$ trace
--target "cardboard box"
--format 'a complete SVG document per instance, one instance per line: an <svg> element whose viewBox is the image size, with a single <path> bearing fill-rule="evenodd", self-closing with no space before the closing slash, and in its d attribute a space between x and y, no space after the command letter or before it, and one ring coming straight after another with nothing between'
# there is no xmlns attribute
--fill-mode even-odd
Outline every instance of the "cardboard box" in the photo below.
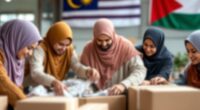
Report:
<svg viewBox="0 0 200 110"><path fill-rule="evenodd" d="M8 99L7 96L0 96L0 110L7 110L8 103Z"/></svg>
<svg viewBox="0 0 200 110"><path fill-rule="evenodd" d="M143 88L147 88L150 86L131 86L133 87L129 87L128 90L128 110L140 110L140 102L139 104L140 100L140 90ZM152 85L151 87L153 87Z"/></svg>
<svg viewBox="0 0 200 110"><path fill-rule="evenodd" d="M20 101L18 102L17 102L15 110L77 110L78 108L78 100L77 98L73 98L69 99L65 97L31 97L33 98L28 98Z"/></svg>
<svg viewBox="0 0 200 110"><path fill-rule="evenodd" d="M108 104L104 103L89 103L85 104L78 108L80 109L77 110L109 110Z"/></svg>
<svg viewBox="0 0 200 110"><path fill-rule="evenodd" d="M17 102L15 110L83 110L87 108L91 108L95 108L95 110L126 110L126 97L123 95L119 95L121 96L104 96L94 97L76 98L57 97L34 97L22 100L18 102ZM88 110L90 109L86 109Z"/></svg>
<svg viewBox="0 0 200 110"><path fill-rule="evenodd" d="M151 86L149 87L145 87L139 88L139 95L140 99L139 101L140 105L139 110L200 110L200 103L199 105L200 99L200 90L195 88L183 86Z"/></svg>
<svg viewBox="0 0 200 110"><path fill-rule="evenodd" d="M124 95L120 95L118 96L104 96L94 97L80 98L79 101L79 106L81 106L85 104L92 103L107 103L109 108L109 110L126 110L126 97Z"/></svg>
<svg viewBox="0 0 200 110"><path fill-rule="evenodd" d="M139 107L138 109L139 105L139 88L141 87L137 86L133 86L133 87L128 88L128 110L139 110Z"/></svg>

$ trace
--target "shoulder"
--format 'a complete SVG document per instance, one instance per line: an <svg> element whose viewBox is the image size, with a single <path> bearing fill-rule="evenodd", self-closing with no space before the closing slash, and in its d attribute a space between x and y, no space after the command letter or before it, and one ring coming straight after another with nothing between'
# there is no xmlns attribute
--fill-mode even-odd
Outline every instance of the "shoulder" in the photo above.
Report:
<svg viewBox="0 0 200 110"><path fill-rule="evenodd" d="M41 41L38 47L42 49L43 51L47 51L48 47L46 42L44 41L45 40Z"/></svg>
<svg viewBox="0 0 200 110"><path fill-rule="evenodd" d="M33 50L35 51L33 52L40 52L44 53L46 51L40 46L39 46Z"/></svg>
<svg viewBox="0 0 200 110"><path fill-rule="evenodd" d="M87 42L83 49L83 53L87 52L93 48L93 43L94 42L91 41Z"/></svg>
<svg viewBox="0 0 200 110"><path fill-rule="evenodd" d="M134 47L139 51L142 52L142 45L138 45Z"/></svg>
<svg viewBox="0 0 200 110"><path fill-rule="evenodd" d="M72 52L72 58L78 58L78 55L76 51L74 49Z"/></svg>
<svg viewBox="0 0 200 110"><path fill-rule="evenodd" d="M45 56L46 55L44 49L40 46L38 46L38 47L34 49L33 53L33 57L36 58L40 58Z"/></svg>
<svg viewBox="0 0 200 110"><path fill-rule="evenodd" d="M173 55L169 50L169 48L168 50L166 46L164 46L162 50L161 55L162 56L167 60L172 60L174 56Z"/></svg>
<svg viewBox="0 0 200 110"><path fill-rule="evenodd" d="M134 55L131 59L126 62L126 64L136 64L143 65L143 61L141 57L142 56L137 55L135 57Z"/></svg>

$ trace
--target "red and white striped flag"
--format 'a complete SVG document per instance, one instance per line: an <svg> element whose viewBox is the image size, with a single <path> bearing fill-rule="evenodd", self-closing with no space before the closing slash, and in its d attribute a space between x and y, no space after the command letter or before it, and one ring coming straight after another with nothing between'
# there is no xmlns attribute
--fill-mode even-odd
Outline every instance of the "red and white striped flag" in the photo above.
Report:
<svg viewBox="0 0 200 110"><path fill-rule="evenodd" d="M63 8L62 19L69 23L72 27L81 27L79 28L86 27L92 27L97 19L102 18L107 18L111 20L116 27L123 27L136 26L140 25L141 9L141 1L139 0L63 0Z"/></svg>

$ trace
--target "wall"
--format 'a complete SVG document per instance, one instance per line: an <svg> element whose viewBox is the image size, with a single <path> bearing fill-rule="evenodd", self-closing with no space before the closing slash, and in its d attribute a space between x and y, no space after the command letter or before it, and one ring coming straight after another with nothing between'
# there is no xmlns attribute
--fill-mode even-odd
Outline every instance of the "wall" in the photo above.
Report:
<svg viewBox="0 0 200 110"><path fill-rule="evenodd" d="M141 0L142 5L141 12L142 10L141 25L137 27L117 28L117 33L122 35L129 39L135 39L137 40L136 45L141 44L142 39L144 31L150 26L148 26L149 10L149 1L151 0ZM0 0L0 13L12 11L17 12L22 11L31 12L35 13L36 17L36 23L38 26L39 22L38 15L39 15L38 2L38 0L12 0L14 1L10 3L6 3L2 0ZM163 29L166 35L166 41L165 43L168 49L174 54L178 53L179 52L185 52L184 41L185 37L192 31L181 31L175 30ZM80 54L86 42L92 39L92 29L89 28L87 29L73 28L74 36L74 43L76 47L77 53ZM47 20L42 20L41 23L41 33L43 37L46 33L48 29L51 24L51 22ZM48 5L43 4L48 7L48 9L53 7Z"/></svg>
<svg viewBox="0 0 200 110"><path fill-rule="evenodd" d="M39 20L38 17L39 13L38 12L38 0L11 0L13 1L8 3L3 0L0 0L0 13L7 13L12 12L16 13L23 12L30 12L35 14L35 24L39 24Z"/></svg>
<svg viewBox="0 0 200 110"><path fill-rule="evenodd" d="M145 31L149 26L148 24L149 14L149 1L151 0L141 0L142 6L141 12L142 10L141 26L136 27L118 28L117 29L117 33L118 33L130 39L137 39L136 45L141 44L142 38ZM185 37L192 31L180 31L176 30L164 29L162 28L166 36L166 39L165 44L168 49L174 54L176 54L179 52L186 52L185 49L184 45L184 41ZM77 53L81 54L83 47L88 40L92 39L92 29L85 29L73 28L74 36L74 42L76 47Z"/></svg>

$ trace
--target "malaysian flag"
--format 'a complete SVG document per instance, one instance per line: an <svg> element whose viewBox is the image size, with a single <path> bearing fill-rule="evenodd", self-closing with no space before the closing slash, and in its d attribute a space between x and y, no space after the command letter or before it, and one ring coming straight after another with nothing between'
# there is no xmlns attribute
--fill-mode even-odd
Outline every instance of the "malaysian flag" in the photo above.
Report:
<svg viewBox="0 0 200 110"><path fill-rule="evenodd" d="M141 9L141 1L139 0L63 0L63 8L62 19L69 23L72 27L92 27L97 19L102 18L107 18L111 20L116 27L121 27L136 26L140 25Z"/></svg>

